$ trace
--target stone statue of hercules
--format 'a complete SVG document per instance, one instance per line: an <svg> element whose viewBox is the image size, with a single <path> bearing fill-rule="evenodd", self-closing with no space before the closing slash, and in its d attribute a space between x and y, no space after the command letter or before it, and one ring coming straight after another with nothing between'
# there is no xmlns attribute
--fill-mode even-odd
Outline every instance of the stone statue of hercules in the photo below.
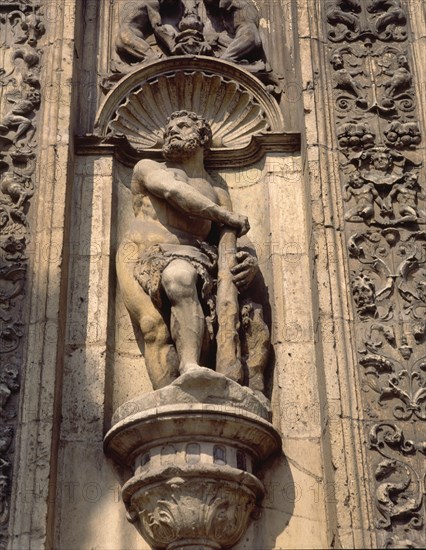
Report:
<svg viewBox="0 0 426 550"><path fill-rule="evenodd" d="M238 237L248 233L250 225L246 217L233 212L229 193L213 181L204 168L204 154L211 144L211 129L203 119L194 113L179 111L172 114L165 130L163 153L165 163L144 159L137 163L134 169L131 185L135 217L120 245L117 255L117 273L124 302L133 320L140 327L145 343L144 355L148 372L154 388L158 389L172 382L178 375L200 367L200 357L206 330L206 309L200 286L205 292L205 299L217 271L217 259L211 238L213 228L233 230ZM247 288L257 272L257 264L248 252L237 252L235 265L231 270L234 283L240 289Z"/></svg>

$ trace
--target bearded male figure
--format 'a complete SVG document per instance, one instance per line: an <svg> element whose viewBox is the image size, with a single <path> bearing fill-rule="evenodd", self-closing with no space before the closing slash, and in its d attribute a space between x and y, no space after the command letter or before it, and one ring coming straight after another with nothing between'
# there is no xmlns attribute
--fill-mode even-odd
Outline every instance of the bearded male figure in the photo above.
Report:
<svg viewBox="0 0 426 550"><path fill-rule="evenodd" d="M117 256L117 273L124 302L134 322L140 327L144 340L144 355L148 372L155 390L172 382L179 375L200 367L202 352L209 334L214 335L215 316L214 291L217 272L217 235L220 230L230 229L239 237L249 232L249 223L246 217L233 212L229 193L209 176L204 167L204 153L211 146L212 134L209 125L194 112L178 111L172 114L165 130L163 151L164 163L146 159L137 163L134 169L131 187L135 219L131 224L119 248ZM257 268L254 258L244 250L236 253L236 265L231 269L234 282L239 289L245 289L254 278Z"/></svg>

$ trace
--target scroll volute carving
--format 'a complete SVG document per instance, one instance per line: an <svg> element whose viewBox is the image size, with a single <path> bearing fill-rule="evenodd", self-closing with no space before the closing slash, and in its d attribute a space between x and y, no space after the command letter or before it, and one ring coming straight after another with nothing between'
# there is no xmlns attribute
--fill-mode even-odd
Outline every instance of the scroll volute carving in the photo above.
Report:
<svg viewBox="0 0 426 550"><path fill-rule="evenodd" d="M333 42L354 41L361 39L376 39L384 41L404 41L407 37L406 25L407 19L400 0L330 0L327 4L326 16L330 27L328 34L329 40Z"/></svg>

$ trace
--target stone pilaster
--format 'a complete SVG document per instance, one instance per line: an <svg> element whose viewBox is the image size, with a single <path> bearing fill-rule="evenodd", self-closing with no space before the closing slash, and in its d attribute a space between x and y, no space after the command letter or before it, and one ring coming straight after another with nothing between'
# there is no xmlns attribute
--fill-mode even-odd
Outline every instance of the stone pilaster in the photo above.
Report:
<svg viewBox="0 0 426 550"><path fill-rule="evenodd" d="M313 211L325 229L315 228L314 237L318 243L318 265L325 261L331 268L327 277L331 300L327 309L333 332L332 347L340 351L331 363L340 375L334 400L339 419L330 433L334 458L338 516L342 518L350 510L352 520L342 521L337 533L343 545L361 544L374 546L423 545L424 491L420 464L424 452L420 426L424 420L424 299L421 281L424 277L424 180L418 87L415 57L417 42L411 47L410 19L412 9L399 2L359 2L343 3L335 1L316 7L308 3L306 12L319 24L311 23L308 38L301 38L302 49L312 59L312 69L303 63L305 112L312 110L317 126L306 124L308 145L317 150L317 170L310 178L313 187L318 180L322 191ZM345 468L353 473L348 478L348 493L345 498L341 475ZM334 385L328 378L327 391L331 399ZM419 13L413 28L420 28L423 15ZM344 445L336 443L339 432L348 442ZM319 281L325 274L324 267L318 270ZM326 294L320 285L320 303ZM351 451L339 452L339 445ZM339 288L348 289L346 296ZM344 511L341 504L349 504Z"/></svg>
<svg viewBox="0 0 426 550"><path fill-rule="evenodd" d="M67 264L66 236L67 184L68 167L72 163L71 110L71 84L73 67L75 4L68 1L64 4L43 2L19 2L2 22L12 24L12 32L17 38L17 47L10 43L4 58L13 60L16 68L12 73L7 72L8 84L19 87L21 95L18 99L26 105L14 101L14 96L5 99L10 103L8 110L3 112L2 139L10 139L13 133L23 132L10 149L13 165L19 167L18 183L13 186L3 184L2 192L15 189L10 198L12 221L23 226L14 250L10 239L7 244L6 258L20 255L27 271L24 313L19 319L22 327L21 352L15 351L20 369L20 386L19 405L16 409L19 427L13 444L14 459L8 544L10 548L40 548L50 545L56 481L57 405L60 398L62 339L66 308L63 299L63 269ZM13 2L2 2L0 9L6 11Z"/></svg>

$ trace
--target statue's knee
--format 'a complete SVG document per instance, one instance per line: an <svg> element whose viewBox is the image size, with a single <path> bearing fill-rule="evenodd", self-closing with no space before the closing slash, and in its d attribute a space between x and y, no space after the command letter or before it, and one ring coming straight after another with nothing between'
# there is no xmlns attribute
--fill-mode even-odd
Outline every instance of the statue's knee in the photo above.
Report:
<svg viewBox="0 0 426 550"><path fill-rule="evenodd" d="M178 264L176 265L170 265L163 273L162 278L162 282L164 289L170 300L176 300L193 296L194 292L196 292L197 273L193 267L189 265L187 266L182 266Z"/></svg>

